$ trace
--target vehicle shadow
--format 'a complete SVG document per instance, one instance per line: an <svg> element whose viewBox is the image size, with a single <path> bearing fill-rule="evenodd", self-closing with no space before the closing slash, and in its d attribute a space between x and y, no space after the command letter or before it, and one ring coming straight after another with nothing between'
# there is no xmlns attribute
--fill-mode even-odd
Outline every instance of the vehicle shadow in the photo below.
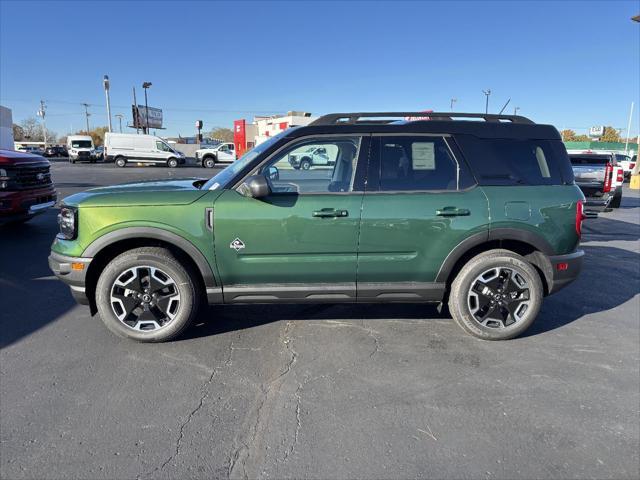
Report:
<svg viewBox="0 0 640 480"><path fill-rule="evenodd" d="M630 196L623 196L622 203L621 201L621 206L618 208L624 209L639 208L640 206L640 197Z"/></svg>
<svg viewBox="0 0 640 480"><path fill-rule="evenodd" d="M47 259L52 238L51 232L56 230L56 212L52 210L23 224L11 224L0 227L0 304L2 308L0 312L0 350L42 328L60 317L76 305L65 285L56 279L48 267Z"/></svg>
<svg viewBox="0 0 640 480"><path fill-rule="evenodd" d="M583 231L583 241L587 241L591 239L599 241L606 241L623 240L627 241L640 239L640 224L607 218L601 214L598 218L585 220L582 225Z"/></svg>
<svg viewBox="0 0 640 480"><path fill-rule="evenodd" d="M640 254L632 251L606 246L584 246L585 259L582 273L575 282L556 294L546 298L535 324L521 337L536 335L562 327L577 320L586 315L609 310L631 299L640 292ZM200 314L194 326L188 329L179 340L184 340L246 329L283 320L354 320L419 319L427 321L435 319L449 318L439 314L435 305L429 304L325 304L303 305L275 305L224 305L207 307ZM580 302L576 302L576 292L579 292ZM617 267L612 270L611 263L616 262Z"/></svg>

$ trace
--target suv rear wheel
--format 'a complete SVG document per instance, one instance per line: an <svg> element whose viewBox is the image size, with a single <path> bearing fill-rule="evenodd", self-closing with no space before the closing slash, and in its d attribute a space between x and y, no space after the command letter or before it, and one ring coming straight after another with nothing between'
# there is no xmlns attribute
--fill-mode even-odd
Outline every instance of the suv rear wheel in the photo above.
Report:
<svg viewBox="0 0 640 480"><path fill-rule="evenodd" d="M115 258L108 264L99 277L96 288L96 304L101 317L107 328L119 336L142 342L160 342L175 338L190 324L197 314L199 303L199 291L193 275L167 249L154 247L142 247L125 252Z"/></svg>
<svg viewBox="0 0 640 480"><path fill-rule="evenodd" d="M543 289L541 280L536 269L521 256L507 250L496 249L482 253L471 259L458 274L452 284L449 301L449 309L453 318L462 329L475 337L487 340L504 340L513 338L524 332L535 321L542 303Z"/></svg>

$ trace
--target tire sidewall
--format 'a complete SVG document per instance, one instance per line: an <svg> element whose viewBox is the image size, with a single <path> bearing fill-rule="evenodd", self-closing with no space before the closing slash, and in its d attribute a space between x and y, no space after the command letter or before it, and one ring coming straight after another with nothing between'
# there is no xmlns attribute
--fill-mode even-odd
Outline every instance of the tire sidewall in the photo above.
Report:
<svg viewBox="0 0 640 480"><path fill-rule="evenodd" d="M148 252L142 252L130 251L116 257L103 271L98 280L96 288L96 304L102 320L109 330L121 337L143 342L159 342L169 340L178 335L189 325L197 310L197 293L192 279L187 270L171 257L164 258ZM138 332L126 326L117 318L110 305L110 294L114 281L128 268L145 265L161 269L174 280L180 296L180 305L178 313L168 326L152 332Z"/></svg>
<svg viewBox="0 0 640 480"><path fill-rule="evenodd" d="M215 166L215 159L211 157L208 157L203 160L203 166L206 168L214 168Z"/></svg>
<svg viewBox="0 0 640 480"><path fill-rule="evenodd" d="M120 168L122 168L126 166L126 159L122 157L119 157L115 159L115 165Z"/></svg>
<svg viewBox="0 0 640 480"><path fill-rule="evenodd" d="M519 256L505 252L478 256L465 265L453 282L449 304L449 308L454 319L466 332L478 338L489 340L504 340L513 338L518 336L528 329L535 320L541 307L543 298L543 287L539 275L534 267ZM494 328L481 326L474 318L468 306L468 294L473 282L479 275L488 270L496 267L516 268L525 278L529 285L530 303L524 318L514 324L504 328Z"/></svg>
<svg viewBox="0 0 640 480"><path fill-rule="evenodd" d="M311 162L307 159L303 159L300 163L300 168L303 170L309 170L311 167Z"/></svg>
<svg viewBox="0 0 640 480"><path fill-rule="evenodd" d="M175 168L178 166L178 162L175 158L171 158L167 160L167 166L170 168Z"/></svg>

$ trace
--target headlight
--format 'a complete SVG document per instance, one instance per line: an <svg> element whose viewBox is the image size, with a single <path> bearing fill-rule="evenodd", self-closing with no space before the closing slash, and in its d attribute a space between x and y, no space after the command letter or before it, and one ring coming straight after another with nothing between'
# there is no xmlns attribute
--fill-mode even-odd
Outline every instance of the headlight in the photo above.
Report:
<svg viewBox="0 0 640 480"><path fill-rule="evenodd" d="M75 238L77 234L77 209L73 207L63 206L60 211L57 218L58 218L59 230L58 238L66 239L67 240L71 240Z"/></svg>

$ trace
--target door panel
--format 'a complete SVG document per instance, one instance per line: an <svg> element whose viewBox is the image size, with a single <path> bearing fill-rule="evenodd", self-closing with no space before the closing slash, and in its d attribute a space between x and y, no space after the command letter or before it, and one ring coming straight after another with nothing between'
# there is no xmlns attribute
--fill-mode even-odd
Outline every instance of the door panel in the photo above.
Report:
<svg viewBox="0 0 640 480"><path fill-rule="evenodd" d="M225 192L216 200L214 208L214 239L216 258L223 286L236 285L332 283L350 284L355 291L357 236L363 194L275 195L262 199L255 199L242 196L233 189Z"/></svg>
<svg viewBox="0 0 640 480"><path fill-rule="evenodd" d="M428 136L415 135L389 136L373 136L367 190L364 195L358 258L358 296L365 298L377 290L375 283L393 282L399 284L424 283L435 282L437 274L447 255L464 239L477 233L488 231L489 219L488 201L483 191L477 187L466 166L452 144L443 136L434 135ZM424 298L431 296L428 285L417 287L418 295ZM404 288L405 295L410 293L409 288Z"/></svg>
<svg viewBox="0 0 640 480"><path fill-rule="evenodd" d="M440 267L451 250L464 239L476 233L488 230L488 215L487 200L481 189L476 187L466 191L446 193L374 193L364 194L358 262L358 284L372 282L434 282ZM445 210L469 210L459 215L448 214Z"/></svg>

